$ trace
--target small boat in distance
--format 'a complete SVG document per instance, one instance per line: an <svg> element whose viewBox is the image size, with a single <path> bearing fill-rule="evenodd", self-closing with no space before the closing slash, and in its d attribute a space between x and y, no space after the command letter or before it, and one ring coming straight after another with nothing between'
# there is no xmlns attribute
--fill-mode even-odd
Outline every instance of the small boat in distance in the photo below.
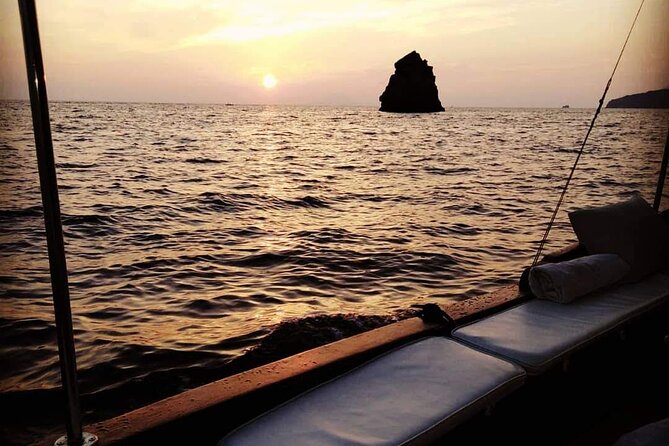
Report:
<svg viewBox="0 0 669 446"><path fill-rule="evenodd" d="M565 109L569 109L570 107L568 104L566 105L564 105L560 108Z"/></svg>

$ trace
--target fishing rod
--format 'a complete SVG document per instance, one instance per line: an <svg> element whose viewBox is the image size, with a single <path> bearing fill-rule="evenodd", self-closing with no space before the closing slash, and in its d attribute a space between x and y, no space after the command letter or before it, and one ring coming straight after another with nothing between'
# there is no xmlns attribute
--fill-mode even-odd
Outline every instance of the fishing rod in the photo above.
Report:
<svg viewBox="0 0 669 446"><path fill-rule="evenodd" d="M552 228L558 212L561 206L574 174L584 150L591 132L594 127L596 120L600 113L605 99L630 37L637 21L645 0L642 0L640 4L618 57L598 104L597 108L582 143L569 175L556 205L533 260L530 268L536 266L539 260L545 244Z"/></svg>

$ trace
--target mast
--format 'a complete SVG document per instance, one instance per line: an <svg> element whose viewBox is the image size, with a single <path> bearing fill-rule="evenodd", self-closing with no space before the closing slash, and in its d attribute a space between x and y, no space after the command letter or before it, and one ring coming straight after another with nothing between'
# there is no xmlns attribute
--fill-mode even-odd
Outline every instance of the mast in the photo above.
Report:
<svg viewBox="0 0 669 446"><path fill-rule="evenodd" d="M62 386L67 405L66 412L66 428L67 436L57 439L56 445L80 446L93 444L98 441L96 436L82 432L82 426L79 393L68 280L57 183L49 114L47 93L36 11L34 0L18 0L20 13L29 91L39 175L48 252L58 345Z"/></svg>
<svg viewBox="0 0 669 446"><path fill-rule="evenodd" d="M664 150L663 157L658 177L657 187L653 207L657 212L659 209L662 197L667 170L667 166L669 161L669 128L667 132L667 137L665 141L665 145Z"/></svg>

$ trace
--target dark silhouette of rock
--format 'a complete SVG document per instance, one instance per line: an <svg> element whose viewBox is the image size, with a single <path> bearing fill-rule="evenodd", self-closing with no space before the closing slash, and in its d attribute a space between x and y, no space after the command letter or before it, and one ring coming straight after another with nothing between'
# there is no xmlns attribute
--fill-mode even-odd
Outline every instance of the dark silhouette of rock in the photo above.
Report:
<svg viewBox="0 0 669 446"><path fill-rule="evenodd" d="M614 99L608 102L606 108L669 108L669 88L629 95Z"/></svg>
<svg viewBox="0 0 669 446"><path fill-rule="evenodd" d="M388 84L380 98L381 104L380 111L410 113L423 113L444 111L438 96L438 92L432 67L415 51L413 51L394 63L395 73L391 75Z"/></svg>

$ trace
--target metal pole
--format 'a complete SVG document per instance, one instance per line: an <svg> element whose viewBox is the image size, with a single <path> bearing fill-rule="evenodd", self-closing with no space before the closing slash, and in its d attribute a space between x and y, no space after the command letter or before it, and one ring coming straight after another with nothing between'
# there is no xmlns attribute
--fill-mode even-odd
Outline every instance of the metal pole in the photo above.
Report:
<svg viewBox="0 0 669 446"><path fill-rule="evenodd" d="M20 12L28 82L41 192L49 260L60 364L62 386L66 399L67 407L66 426L67 438L61 438L55 443L76 446L84 444L81 419L79 394L68 281L55 166L43 62L34 0L18 0ZM91 436L86 434L86 444L90 444Z"/></svg>
<svg viewBox="0 0 669 446"><path fill-rule="evenodd" d="M667 166L669 161L669 128L667 134L667 138L665 142L664 152L659 174L658 179L656 192L653 206L656 211L659 211L659 209L662 197L667 170Z"/></svg>

